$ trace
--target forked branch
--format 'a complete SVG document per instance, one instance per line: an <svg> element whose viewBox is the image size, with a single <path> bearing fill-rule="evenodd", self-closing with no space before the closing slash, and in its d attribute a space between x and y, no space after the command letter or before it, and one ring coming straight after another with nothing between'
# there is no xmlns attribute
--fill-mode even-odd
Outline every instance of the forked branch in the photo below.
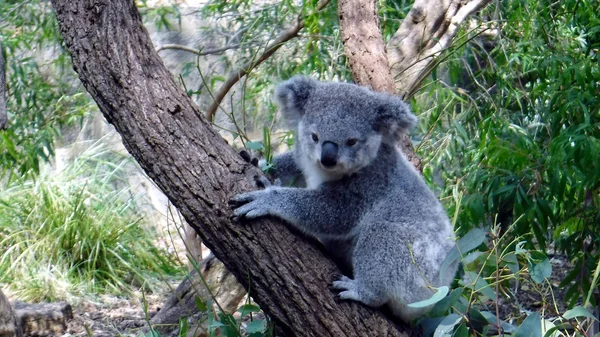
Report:
<svg viewBox="0 0 600 337"><path fill-rule="evenodd" d="M239 69L229 76L218 91L213 96L213 101L206 111L206 117L212 121L223 99L230 90L239 80L250 72L254 68L261 64L280 48L284 43L296 37L301 29L305 26L305 19L299 16L294 24L280 35L270 44L266 47L263 53L249 62L241 66ZM329 4L330 0L320 0L315 10L317 12L323 9Z"/></svg>

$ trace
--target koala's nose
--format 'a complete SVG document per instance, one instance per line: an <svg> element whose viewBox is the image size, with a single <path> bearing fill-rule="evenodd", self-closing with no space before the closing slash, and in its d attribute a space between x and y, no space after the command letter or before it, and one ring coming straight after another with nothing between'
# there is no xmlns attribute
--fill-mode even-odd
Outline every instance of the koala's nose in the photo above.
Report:
<svg viewBox="0 0 600 337"><path fill-rule="evenodd" d="M322 165L326 167L332 167L336 165L337 163L338 146L335 143L328 141L322 143L321 150L321 158L320 160Z"/></svg>

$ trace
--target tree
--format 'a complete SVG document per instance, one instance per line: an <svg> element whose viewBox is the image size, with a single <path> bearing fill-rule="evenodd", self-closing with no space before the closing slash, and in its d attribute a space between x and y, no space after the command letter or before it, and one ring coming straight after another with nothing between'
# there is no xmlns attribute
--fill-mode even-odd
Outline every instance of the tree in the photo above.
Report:
<svg viewBox="0 0 600 337"><path fill-rule="evenodd" d="M275 321L283 334L291 336L376 336L418 335L417 331L410 327L392 322L380 312L356 303L336 302L334 293L325 290L339 272L333 263L308 241L293 234L282 224L273 220L262 220L247 226L232 221L228 201L235 194L251 189L252 178L261 172L241 159L210 125L208 121L177 84L156 53L144 28L134 2L130 0L102 0L87 2L52 0L66 46L71 54L74 66L83 84L95 100L106 118L119 132L127 149L169 198L212 251L251 293L254 299Z"/></svg>
<svg viewBox="0 0 600 337"><path fill-rule="evenodd" d="M366 335L396 336L416 334L409 327L396 325L379 312L355 303L336 303L333 293L325 290L338 272L334 264L314 246L295 236L282 223L266 220L248 226L232 222L228 201L234 195L251 188L249 180L260 171L242 160L209 124L175 81L155 52L133 1L98 1L90 3L57 0L53 3L65 43L72 56L74 66L87 90L96 101L105 117L119 132L127 149L181 212L189 224L194 227L204 242L225 265L251 292L256 301L275 321L284 334L289 336Z"/></svg>

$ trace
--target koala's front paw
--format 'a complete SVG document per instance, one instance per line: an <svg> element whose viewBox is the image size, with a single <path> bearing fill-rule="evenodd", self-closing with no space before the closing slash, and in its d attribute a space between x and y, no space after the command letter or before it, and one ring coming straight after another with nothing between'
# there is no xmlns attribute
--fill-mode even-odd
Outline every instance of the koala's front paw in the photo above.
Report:
<svg viewBox="0 0 600 337"><path fill-rule="evenodd" d="M275 203L276 187L270 187L264 190L243 193L236 196L230 201L230 203L234 209L234 215L240 219L244 218L247 219L253 219L269 215L273 215L273 206Z"/></svg>
<svg viewBox="0 0 600 337"><path fill-rule="evenodd" d="M258 176L258 175L254 177L255 183L257 187L267 189L267 188L276 187L281 187L282 184L280 179L279 178L275 179L273 183L271 183L269 179L264 176Z"/></svg>

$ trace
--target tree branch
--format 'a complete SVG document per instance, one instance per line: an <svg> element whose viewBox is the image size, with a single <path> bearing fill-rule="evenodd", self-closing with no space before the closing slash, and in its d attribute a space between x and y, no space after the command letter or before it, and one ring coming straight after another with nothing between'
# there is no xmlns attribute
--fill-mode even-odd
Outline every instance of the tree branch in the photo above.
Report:
<svg viewBox="0 0 600 337"><path fill-rule="evenodd" d="M262 54L256 58L240 67L237 71L230 75L228 79L223 84L219 90L213 95L213 101L207 110L206 117L211 121L212 121L222 101L231 88L243 77L256 67L266 60L286 42L291 39L297 36L298 32L303 28L305 23L303 17L298 17L296 23L276 38L272 43L267 46ZM320 11L331 1L329 0L320 0L315 11Z"/></svg>
<svg viewBox="0 0 600 337"><path fill-rule="evenodd" d="M148 175L162 190L196 231L203 241L247 289L251 284L252 296L265 312L272 317L283 335L290 336L397 336L418 335L416 330L390 322L382 313L354 302L336 302L334 294L327 287L339 271L314 245L292 233L280 221L264 220L243 224L233 222L228 200L234 195L253 188L249 182L260 170L244 162L211 126L183 90L177 85L153 47L133 0L92 0L86 1L52 0L66 48L71 54L74 67L87 90L97 103L103 114L121 135L125 146Z"/></svg>
<svg viewBox="0 0 600 337"><path fill-rule="evenodd" d="M182 45L174 44L166 44L156 48L157 52L170 49L186 51L200 56L208 55L219 54L227 50L237 48L241 46L241 44L230 45L218 48L210 49L197 49Z"/></svg>
<svg viewBox="0 0 600 337"><path fill-rule="evenodd" d="M410 11L398 30L388 43L389 59L399 93L406 99L412 97L424 79L433 70L437 58L443 51L449 47L459 28L469 15L476 12L488 4L492 0L448 0L438 1L416 0Z"/></svg>

